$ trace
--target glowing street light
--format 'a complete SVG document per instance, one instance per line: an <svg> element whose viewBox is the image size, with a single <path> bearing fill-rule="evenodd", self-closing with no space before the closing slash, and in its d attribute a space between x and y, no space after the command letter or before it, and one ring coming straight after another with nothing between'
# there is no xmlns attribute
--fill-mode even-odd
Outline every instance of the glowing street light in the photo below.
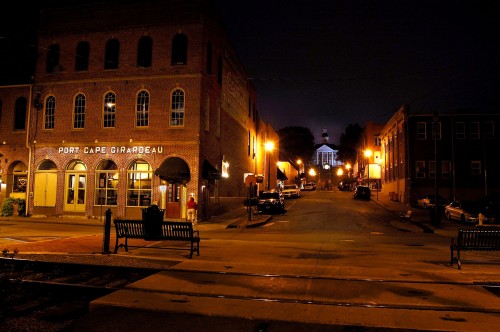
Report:
<svg viewBox="0 0 500 332"><path fill-rule="evenodd" d="M265 150L267 154L268 160L268 173L267 190L270 190L270 177L271 173L270 166L270 151L271 153L274 149L274 142L270 141L269 141L265 143Z"/></svg>

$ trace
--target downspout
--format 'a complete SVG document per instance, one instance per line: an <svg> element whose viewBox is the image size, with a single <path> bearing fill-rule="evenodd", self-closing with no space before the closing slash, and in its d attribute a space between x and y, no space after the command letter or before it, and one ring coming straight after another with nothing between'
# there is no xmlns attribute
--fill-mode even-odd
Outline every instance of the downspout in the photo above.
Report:
<svg viewBox="0 0 500 332"><path fill-rule="evenodd" d="M27 188L25 204L25 216L28 216L30 213L30 203L32 190L31 186L31 182L32 174L31 176L32 155L33 155L30 143L31 129L31 115L33 104L33 84L29 84L29 98L28 117L26 125L28 126L26 133L26 146L28 149L28 165Z"/></svg>

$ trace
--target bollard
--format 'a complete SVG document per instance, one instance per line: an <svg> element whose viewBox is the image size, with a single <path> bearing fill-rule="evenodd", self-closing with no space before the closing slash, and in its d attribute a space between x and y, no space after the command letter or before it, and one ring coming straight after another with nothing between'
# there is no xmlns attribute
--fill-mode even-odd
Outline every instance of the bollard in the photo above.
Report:
<svg viewBox="0 0 500 332"><path fill-rule="evenodd" d="M110 208L109 207L106 211L105 216L104 232L103 241L103 245L102 254L110 254L109 245L110 247L110 236L111 222L111 218L112 212Z"/></svg>

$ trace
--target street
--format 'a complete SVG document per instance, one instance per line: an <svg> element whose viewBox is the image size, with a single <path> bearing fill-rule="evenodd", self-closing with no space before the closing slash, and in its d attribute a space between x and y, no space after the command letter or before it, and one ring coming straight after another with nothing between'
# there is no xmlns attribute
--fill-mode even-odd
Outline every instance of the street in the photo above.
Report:
<svg viewBox="0 0 500 332"><path fill-rule="evenodd" d="M179 332L183 328L217 330L212 324L222 325L225 317L232 317L232 327L241 326L241 331L264 321L273 322L266 331L277 331L290 324L301 330L324 331L334 325L370 326L399 329L485 331L494 330L500 321L500 300L491 282L498 282L498 252L465 253L466 262L462 271L449 264L449 236L409 231L394 226L391 222L399 217L378 203L375 196L371 201L353 201L351 192L321 191L303 192L301 198L286 200L286 213L274 215L266 224L256 228L227 228L202 223L198 226L202 238L200 255L188 260L185 251L161 242L138 243L127 254L121 249L118 254L109 257L125 257L139 261L156 259L170 262L171 268L131 285L131 290L118 292L95 301L91 305L92 312L75 330L83 330L99 321L103 331L111 326L103 322L102 308L112 308L116 315L124 318L124 308L169 313L180 312L208 318L178 324ZM102 226L87 226L2 222L0 243L4 245L11 242L40 241L55 238L101 236ZM137 319L133 321L121 318L122 326L133 327ZM107 255L94 255L96 262ZM220 317L211 323L209 317ZM113 319L113 328L119 327ZM142 330L138 322L136 330ZM326 324L323 328L315 324ZM134 239L128 244L134 246ZM149 319L148 313L142 319Z"/></svg>

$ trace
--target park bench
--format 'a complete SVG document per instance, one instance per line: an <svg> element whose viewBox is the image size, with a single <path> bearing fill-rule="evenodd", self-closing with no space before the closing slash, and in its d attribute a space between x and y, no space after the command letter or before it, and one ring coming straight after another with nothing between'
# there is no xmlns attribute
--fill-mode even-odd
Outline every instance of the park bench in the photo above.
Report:
<svg viewBox="0 0 500 332"><path fill-rule="evenodd" d="M399 215L401 221L404 222L411 222L412 210L408 210L406 211L401 211Z"/></svg>
<svg viewBox="0 0 500 332"><path fill-rule="evenodd" d="M456 260L459 269L461 269L460 251L500 251L500 227L481 227L469 228L459 228L457 238L452 238L450 246L451 255L450 264L452 266ZM457 251L457 257L454 257L454 251Z"/></svg>
<svg viewBox="0 0 500 332"><path fill-rule="evenodd" d="M142 239L148 241L158 241L162 240L177 241L183 241L190 242L190 253L189 258L192 258L193 253L195 250L199 257L199 248L200 242L199 231L193 229L192 223L183 221L161 221L161 232L158 228L158 234L148 235L148 227L144 227L144 222L141 220L129 220L115 219L114 222L116 233L116 240L114 253L116 254L119 247L124 247L128 253L128 239ZM124 239L124 243L119 243L119 239Z"/></svg>

